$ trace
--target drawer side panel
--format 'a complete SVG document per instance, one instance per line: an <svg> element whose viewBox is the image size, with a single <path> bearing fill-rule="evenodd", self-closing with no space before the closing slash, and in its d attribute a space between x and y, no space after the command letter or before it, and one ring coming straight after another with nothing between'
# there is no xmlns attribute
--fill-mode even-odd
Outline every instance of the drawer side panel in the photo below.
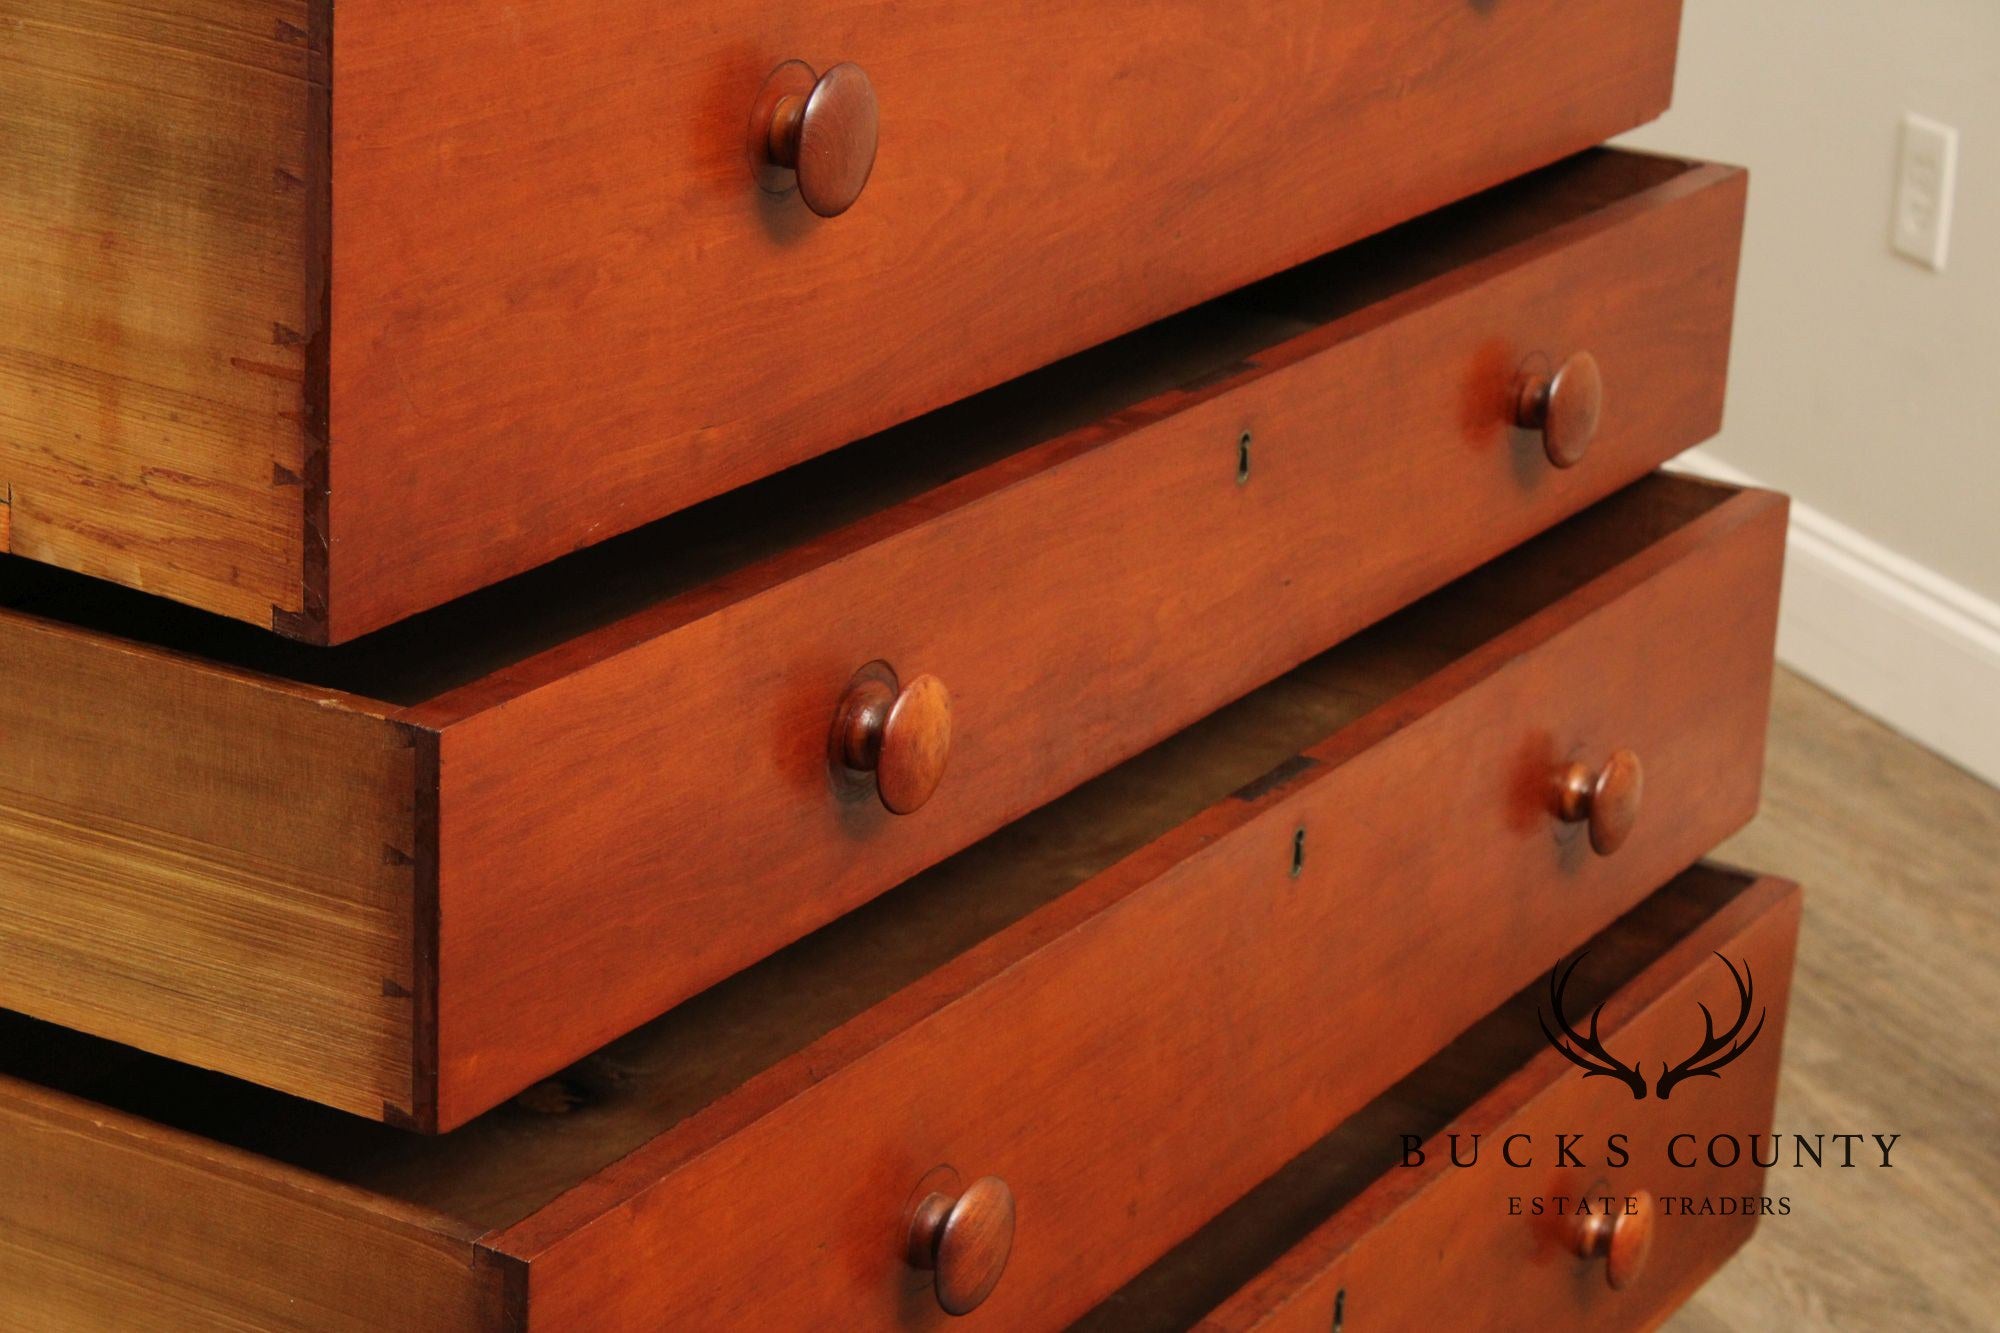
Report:
<svg viewBox="0 0 2000 1333"><path fill-rule="evenodd" d="M0 843L0 1005L377 1118L415 1112L412 1082L415 976L416 732L319 700L11 613L0 620Z"/></svg>
<svg viewBox="0 0 2000 1333"><path fill-rule="evenodd" d="M0 13L0 325L0 495L12 552L267 625L276 613L302 611L308 362L320 333L308 275L325 271L312 151L312 88L325 85L324 54L311 49L312 12L331 0L169 0L141 7L112 0L6 0Z"/></svg>
<svg viewBox="0 0 2000 1333"><path fill-rule="evenodd" d="M0 1079L0 1311L0 1326L10 1329L296 1330L300 1333L450 1333L497 1328L502 1273L442 1219L401 1212L378 1199L10 1079Z"/></svg>

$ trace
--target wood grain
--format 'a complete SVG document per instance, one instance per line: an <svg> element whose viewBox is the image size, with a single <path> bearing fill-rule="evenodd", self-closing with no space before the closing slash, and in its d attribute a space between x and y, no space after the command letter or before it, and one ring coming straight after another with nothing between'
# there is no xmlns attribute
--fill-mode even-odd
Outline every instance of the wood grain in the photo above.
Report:
<svg viewBox="0 0 2000 1333"><path fill-rule="evenodd" d="M1744 186L1738 171L1608 152L1573 161L728 499L346 646L317 650L21 560L0 565L0 621L38 614L73 625L67 645L156 676L163 698L205 700L166 723L124 698L73 697L75 716L116 715L229 755L239 748L230 698L272 693L282 726L257 753L279 766L266 800L290 799L285 737L303 754L356 757L335 734L365 714L407 726L436 767L324 766L317 780L407 814L404 832L384 838L365 820L330 833L337 855L406 886L415 1007L416 1123L452 1127L1632 479L1712 431L1719 420ZM858 668L874 660L944 682L953 699L949 762L934 798L902 818L833 772L827 749L840 698ZM1584 343L1596 350L1615 395L1589 461L1559 474L1511 419L1518 368ZM250 1078L269 1062L216 1036L202 1059ZM248 832L255 796L235 787L211 797ZM34 775L0 749L0 788L36 791ZM281 840L264 875L312 882ZM353 1013L339 1043L378 1043L374 1021ZM1254 435L1250 479L1238 483L1239 440ZM344 1107L375 1099L378 1080L347 1088ZM0 1001L40 1014L46 1001L26 992Z"/></svg>
<svg viewBox="0 0 2000 1333"><path fill-rule="evenodd" d="M28 1327L234 1327L282 1329L446 1329L503 1327L507 1272L481 1256L461 1225L420 1205L409 1204L0 1075L0 1166L33 1187L0 1194L0 1309ZM1533 1029L1537 986L1484 1020L1097 1311L1085 1327L1136 1330L1185 1326L1189 1300L1260 1257L1320 1201L1359 1191L1342 1180L1341 1162L1384 1163L1401 1133L1440 1127L1474 1096L1484 1097L1454 1128L1503 1112L1538 1065L1487 1096L1484 1090L1510 1073L1508 1061L1545 1051ZM1613 1022L1643 1007L1644 1012L1617 1030L1632 1033L1690 990L1686 982L1645 1004L1661 973L1681 972L1696 949L1715 946L1763 901L1764 925L1772 915L1768 885L1746 892L1743 880L1705 870L1686 875L1627 914L1590 944L1594 964L1579 989L1583 1004L1611 997ZM107 1053L69 1051L58 1057L66 1075ZM1748 1063L1731 1078L1768 1083L1768 1071ZM1760 958L1757 973L1778 984L1782 964Z"/></svg>
<svg viewBox="0 0 2000 1333"><path fill-rule="evenodd" d="M0 482L15 486L15 551L321 642L350 638L838 446L1605 140L1663 111L1671 91L1679 0L1647 0L1581 15L1558 0L1368 0L1332 11L1304 0L1227 13L1199 0L1037 0L1001 15L976 0L798 5L736 0L637 9L618 0L522 9L499 23L483 0L423 4L317 0L6 0L0 211ZM865 66L879 105L882 149L859 205L833 220L760 188L744 140L753 105L772 70L791 59Z"/></svg>
<svg viewBox="0 0 2000 1333"><path fill-rule="evenodd" d="M451 1222L251 1156L0 1075L0 1215L0 1325L10 1329L227 1329L370 1333L391 1328L440 1333L498 1326L495 1277L470 1236Z"/></svg>
<svg viewBox="0 0 2000 1333"><path fill-rule="evenodd" d="M1862 1330L1899 1326L1972 1333L1992 1324L1992 1293L2000 1288L2000 1146L1991 1132L1993 1107L2000 1098L2000 1065L1964 1055L2000 1047L2000 814L2000 792L1801 679L1781 671L1776 694L1765 804L1760 818L1721 849L1732 860L1760 858L1795 869L1809 884L1777 1118L1783 1129L1860 1126L1903 1134L1892 1171L1796 1172L1793 1216L1772 1220L1671 1324L1676 1333L1786 1327Z"/></svg>
<svg viewBox="0 0 2000 1333"><path fill-rule="evenodd" d="M1789 671L1777 672L1763 808L1756 821L1717 850L1722 859L1791 868L1810 885L1789 1009L1776 1122L1781 1131L1865 1125L1903 1134L1894 1171L1788 1172L1792 1214L1765 1222L1749 1243L1669 1321L1674 1333L1724 1333L1753 1328L1806 1327L1860 1331L1900 1325L1973 1333L1990 1325L1990 1292L2000 1288L2000 1150L1985 1130L2000 1089L2000 1070L1965 1064L1961 1052L2000 1046L2000 977L1989 964L2000 943L2000 899L1994 895L1994 867L2000 864L2000 793ZM1146 1275L1173 1290L1125 1291L1103 1328L1182 1328L1327 1213L1326 1198L1359 1193L1369 1176L1340 1184L1337 1169L1380 1151L1410 1120L1400 1108L1368 1137L1314 1149L1330 1154L1317 1171L1273 1182L1247 1203L1270 1227L1204 1228L1208 1250L1172 1256Z"/></svg>
<svg viewBox="0 0 2000 1333"><path fill-rule="evenodd" d="M1744 184L1740 173L1605 158L1494 207L1477 229L1524 239L1427 282L1357 298L1352 283L1384 280L1362 262L1248 294L1248 305L1308 319L1305 330L1203 383L1132 406L851 527L410 710L409 719L441 731L440 966L459 981L439 1001L443 1123L462 1119L881 891L1639 475L1719 424ZM855 669L876 659L945 681L954 700L950 768L926 806L907 818L833 794L826 735ZM1616 396L1589 463L1562 473L1546 467L1537 437L1510 426L1510 389L1522 362L1585 343L1596 349ZM1251 483L1237 484L1234 446L1247 430L1257 440ZM1360 307L1332 322L1309 321L1327 303ZM700 781L661 781L696 765ZM522 937L558 942L524 952Z"/></svg>
<svg viewBox="0 0 2000 1333"><path fill-rule="evenodd" d="M341 0L336 49L331 635L338 640L813 455L1606 139L1663 111L1670 94L1680 3L1652 0L1586 11L1558 0L1366 0L1333 8L1308 0L1221 9L1205 0L1030 0L999 13L983 0L785 4L740 0L641 9L616 0L524 9L497 24L486 0ZM861 203L830 222L758 189L743 148L749 111L770 71L787 59L865 66L881 107L881 148Z"/></svg>
<svg viewBox="0 0 2000 1333"><path fill-rule="evenodd" d="M1277 781L1200 815L925 981L692 1118L489 1243L529 1264L530 1312L557 1328L676 1310L692 1323L914 1320L902 1259L878 1235L934 1166L1005 1178L1020 1204L1009 1272L979 1313L1002 1328L1054 1327L1074 1317L1409 1070L1432 1050L1696 857L1755 809L1785 509L1775 497L1747 494L1723 503L1316 747ZM1547 791L1566 753L1623 740L1656 754L1653 799L1672 815L1642 827L1617 857L1599 858L1551 824ZM751 1254L815 1253L811 1268L687 1267L669 1262L723 1233ZM1294 830L1303 827L1327 848L1289 875ZM1418 800L1453 814L1443 829L1402 817Z"/></svg>
<svg viewBox="0 0 2000 1333"><path fill-rule="evenodd" d="M1746 1160L1725 1169L1697 1154L1694 1169L1678 1169L1668 1160L1669 1139L1691 1133L1702 1146L1714 1135L1770 1133L1802 898L1795 886L1764 879L1748 885L1604 1003L1605 1039L1626 1050L1681 1050L1701 1039L1700 1002L1729 1013L1735 996L1714 954L1748 962L1759 981L1757 1004L1767 1015L1765 1033L1719 1080L1690 1087L1669 1101L1636 1101L1614 1080L1589 1081L1546 1046L1427 1140L1423 1165L1405 1169L1393 1155L1380 1179L1284 1252L1196 1325L1204 1333L1328 1329L1338 1300L1348 1325L1526 1330L1560 1326L1646 1328L1672 1310L1748 1238L1759 1217L1658 1215L1652 1252L1636 1280L1617 1291L1606 1280L1602 1261L1576 1257L1568 1219L1509 1215L1509 1199L1649 1191L1657 1199L1758 1196L1766 1173ZM1495 1052L1473 1052L1468 1041L1429 1064L1403 1090L1391 1122L1424 1123L1426 1101L1450 1103L1484 1082ZM1249 1233L1270 1225L1258 1210L1289 1207L1283 1194L1311 1186L1295 1180L1217 1222L1217 1228ZM1454 1169L1447 1134L1482 1136L1480 1165ZM1537 1164L1520 1171L1500 1169L1494 1158L1509 1135L1531 1135L1521 1152ZM1166 1309L1111 1305L1129 1329L1162 1327ZM1495 1016L1535 1035L1534 990ZM1603 1152L1612 1133L1626 1134L1630 1161L1607 1167ZM1557 1162L1554 1148L1558 1134L1577 1134L1579 1166ZM1378 1161L1401 1144L1397 1131L1359 1149ZM1487 1023L1500 1051L1519 1050L1520 1038ZM1308 1175L1330 1163L1303 1162Z"/></svg>
<svg viewBox="0 0 2000 1333"><path fill-rule="evenodd" d="M1777 1124L1780 1129L1863 1122L1905 1130L1909 1170L1792 1174L1793 1216L1766 1222L1744 1249L1668 1325L1691 1333L1788 1326L1867 1330L1907 1319L1930 1329L1982 1330L2000 1248L2000 1160L1983 1126L1996 1086L1990 1071L1962 1065L1961 1050L1994 1042L2000 1004L1986 960L1995 939L1991 868L2000 858L2000 794L1797 677L1779 671L1763 812L1722 850L1730 859L1796 866L1812 882L1789 1013ZM1092 1329L1179 1329L1221 1301L1327 1215L1329 1202L1357 1196L1392 1160L1399 1132L1445 1125L1457 1108L1415 1091L1420 1073L1313 1148L1313 1156L1259 1188L1244 1204L1272 1229L1240 1228L1213 1250L1177 1250L1146 1274L1174 1279L1172 1291L1120 1289L1121 1303ZM621 1100L645 1080L630 1040L567 1077L561 1088L593 1120L622 1116ZM1530 1021L1476 1026L1459 1047L1532 1056L1542 1044ZM509 1107L453 1138L477 1137L551 1118ZM817 973L792 978L800 994L832 990ZM695 1041L668 1021L653 1026L674 1045ZM715 1019L704 999L678 1012ZM95 1309L70 1322L106 1323L111 1315ZM1592 966L1578 980L1584 987L1609 974ZM1946 1086L1933 1078L1940 1068L1960 1071ZM1949 1027L1929 1021L1944 1011L1959 1016ZM1223 1229L1204 1227L1200 1239L1224 1240ZM1592 959L1608 958L1601 938Z"/></svg>
<svg viewBox="0 0 2000 1333"><path fill-rule="evenodd" d="M7 1006L372 1116L416 1111L413 936L414 757L410 733L331 696L238 678L21 615L0 619L0 839L8 849L0 868L0 996Z"/></svg>
<svg viewBox="0 0 2000 1333"><path fill-rule="evenodd" d="M1376 1094L1747 816L1754 801L1784 505L1773 497L1661 479L1627 491L1459 585L1250 697L453 1135L426 1139L300 1105L44 1025L0 1024L5 1069L106 1105L109 1125L142 1116L282 1164L485 1235L487 1286L512 1320L557 1327L939 1320L929 1276L906 1263L908 1210L948 1167L959 1183L998 1175L1020 1204L1004 1277L976 1316L1004 1327L1051 1327L1088 1307ZM1548 789L1566 754L1628 738L1654 755L1651 821L1615 857L1594 857L1548 810ZM1450 814L1442 835L1401 817L1414 800ZM763 1264L774 1252L816 1255L810 1264ZM1293 874L1298 829L1312 851Z"/></svg>
<svg viewBox="0 0 2000 1333"><path fill-rule="evenodd" d="M322 154L314 155L314 122L328 77L314 13L325 0L178 0L140 7L111 0L0 0L0 333L0 491L10 491L11 551L263 624L304 609L305 465L315 424L308 410L308 357L322 329L313 294L324 285Z"/></svg>

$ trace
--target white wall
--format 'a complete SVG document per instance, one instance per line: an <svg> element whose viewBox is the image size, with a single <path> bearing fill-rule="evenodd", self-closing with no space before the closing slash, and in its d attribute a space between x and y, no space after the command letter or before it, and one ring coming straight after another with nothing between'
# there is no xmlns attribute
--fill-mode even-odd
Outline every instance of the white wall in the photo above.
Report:
<svg viewBox="0 0 2000 1333"><path fill-rule="evenodd" d="M2000 599L2000 4L1992 0L1687 0L1675 106L1665 118L1629 138L1636 145L1742 163L1752 168L1750 211L1726 432L1709 451L1990 599ZM1961 138L1952 253L1946 272L1933 274L1889 250L1891 196L1901 117L1906 108L1958 126Z"/></svg>
<svg viewBox="0 0 2000 1333"><path fill-rule="evenodd" d="M1726 431L1701 453L1714 464L1794 494L1808 520L1862 565L1889 569L1868 596L1915 599L1892 625L1822 588L1787 597L1824 623L1787 625L1787 653L1798 666L1972 768L2000 776L2000 439L2000 0L1687 0L1675 109L1625 143L1745 164L1753 175ZM1896 255L1888 246L1896 159L1905 109L1957 126L1960 134L1956 204L1948 269L1937 274ZM1959 719L1899 717L1897 696L1983 682L1994 698L1950 700ZM1939 651L1961 657L1939 678L1924 662ZM1831 637L1834 654L1871 660L1826 665L1827 648L1802 645ZM1953 731L1984 731L1954 749ZM1892 632L1906 643L1869 643Z"/></svg>

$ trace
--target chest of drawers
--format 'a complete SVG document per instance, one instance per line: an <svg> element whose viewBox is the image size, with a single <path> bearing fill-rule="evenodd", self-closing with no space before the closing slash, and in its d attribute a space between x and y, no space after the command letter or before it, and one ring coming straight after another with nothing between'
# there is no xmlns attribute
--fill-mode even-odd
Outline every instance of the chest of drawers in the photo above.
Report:
<svg viewBox="0 0 2000 1333"><path fill-rule="evenodd" d="M448 1129L1695 444L1719 423L1743 196L1741 172L1608 153L1561 166L752 491L340 650L311 649L18 562L1 592L0 823L20 848L0 935L19 959L0 979L0 1004L366 1114ZM1523 393L1581 365L1591 425L1521 426ZM875 752L829 756L829 734L880 673L903 712L855 723Z"/></svg>
<svg viewBox="0 0 2000 1333"><path fill-rule="evenodd" d="M180 0L158 5L16 0L5 13L0 126L0 380L7 408L0 452L14 551L318 642L347 639L746 482L1596 143L1659 113L1670 96L1679 0L1582 7L1551 0L1216 4L1203 0L1044 0L1001 8L975 0L720 0L638 7L616 0L497 9L485 0ZM790 167L768 161L779 108L790 125Z"/></svg>
<svg viewBox="0 0 2000 1333"><path fill-rule="evenodd" d="M1784 509L1774 497L1658 478L1635 487L1204 721L453 1134L426 1140L130 1055L112 1060L58 1029L18 1026L9 1036L60 1094L17 1080L0 1093L0 1158L26 1172L53 1156L62 1183L1 1222L31 1237L25 1263L68 1276L45 1299L85 1306L161 1281L202 1321L354 1328L890 1326L975 1309L997 1327L1049 1326L1079 1316L1258 1181L1340 1124L1559 956L1581 945L1746 819L1755 801ZM932 1192L1013 1217L1011 1244L926 1251L927 1275L898 1240ZM1644 800L1566 812L1550 796L1573 764L1600 775L1619 752L1644 765ZM112 1224L136 1194L155 1218L137 1233Z"/></svg>
<svg viewBox="0 0 2000 1333"><path fill-rule="evenodd" d="M1784 498L1655 472L1720 426L1746 194L1741 170L1593 147L1667 104L1680 5L1486 0L1225 6L1186 0L498 5L357 0L20 1L0 17L0 670L0 1182L0 1328L487 1329L1328 1328L1653 1323L1751 1233L1669 1213L1666 1189L1755 1194L1747 1165L1660 1176L1662 1140L1769 1127L1800 900L1789 884L1698 863L1756 810L1787 513ZM1578 1050L1686 1045L1689 1016L1730 998L1714 953L1754 969L1763 1019L1726 1078L1648 1097L1641 1073L1582 1081ZM1501 1178L1453 1168L1452 1135L1532 1138L1582 1130L1628 1139L1628 1161ZM1623 1201L1594 1221L1511 1215L1519 1189Z"/></svg>

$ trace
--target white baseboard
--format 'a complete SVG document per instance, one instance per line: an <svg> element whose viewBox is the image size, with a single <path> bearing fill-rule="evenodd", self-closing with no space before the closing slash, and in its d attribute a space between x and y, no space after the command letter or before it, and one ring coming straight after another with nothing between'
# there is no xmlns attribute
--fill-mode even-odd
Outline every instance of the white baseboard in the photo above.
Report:
<svg viewBox="0 0 2000 1333"><path fill-rule="evenodd" d="M1988 782L2000 786L2000 606L1889 549L1818 510L1793 501L1777 655L1788 666ZM1676 459L1671 468L1730 484L1759 485L1753 478L1697 449Z"/></svg>

